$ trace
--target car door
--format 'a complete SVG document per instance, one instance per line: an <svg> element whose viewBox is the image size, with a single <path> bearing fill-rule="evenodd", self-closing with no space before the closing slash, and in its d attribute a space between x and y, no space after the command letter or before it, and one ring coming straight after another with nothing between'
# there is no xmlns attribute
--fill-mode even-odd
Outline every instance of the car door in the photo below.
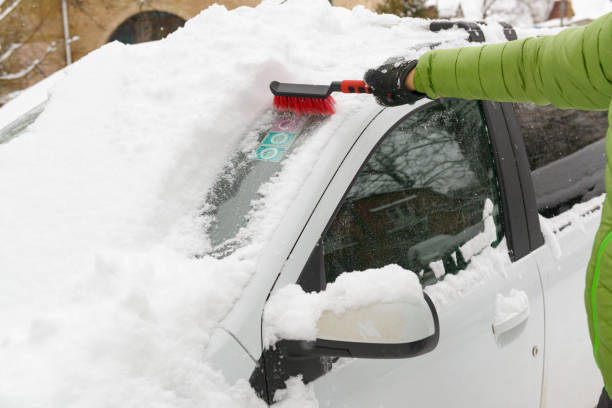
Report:
<svg viewBox="0 0 612 408"><path fill-rule="evenodd" d="M535 194L532 201L534 208L541 216L535 228L541 228L549 243L532 251L541 270L545 297L546 321L546 351L542 407L591 407L596 405L603 383L595 362L590 341L584 304L585 275L595 235L601 216L604 188L605 158L605 136L607 128L607 112L588 112L572 110L559 110L550 106L537 106L533 104L514 104L514 109L507 112L510 121L516 121L517 145L524 145L526 179L532 183Z"/></svg>
<svg viewBox="0 0 612 408"><path fill-rule="evenodd" d="M499 105L474 101L448 99L420 104L416 107L400 107L385 110L368 126L344 160L311 217L275 285L275 289L297 281L306 290L320 290L342 273L397 264L418 274L425 291L433 300L439 317L440 335L438 346L427 354L407 359L290 358L278 348L267 350L264 355L269 394L273 395L288 377L300 375L307 382L311 382L321 406L343 407L452 406L489 407L536 407L540 404L543 364L544 328L542 291L536 261L529 254L527 228L516 168Z"/></svg>

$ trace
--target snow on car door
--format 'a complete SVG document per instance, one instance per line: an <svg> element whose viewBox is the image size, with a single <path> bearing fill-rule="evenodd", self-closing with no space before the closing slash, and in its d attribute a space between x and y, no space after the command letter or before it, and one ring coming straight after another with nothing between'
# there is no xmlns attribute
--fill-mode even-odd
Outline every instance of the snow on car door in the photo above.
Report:
<svg viewBox="0 0 612 408"><path fill-rule="evenodd" d="M425 290L434 301L440 320L441 335L437 348L427 354L407 359L323 359L319 366L305 363L302 371L294 365L286 375L303 374L306 380L313 380L315 392L321 406L343 407L450 406L488 407L539 407L543 361L543 302L537 266L529 255L511 263L506 238L507 230L497 176L484 114L480 102L459 100L443 100L420 106L407 116L407 107L386 110L368 127L338 171L296 246L296 252L315 241L319 241L297 283L312 290L314 284L332 282L339 274L396 264L417 273ZM269 382L269 392L275 392L282 375ZM282 356L276 360L282 374L284 360Z"/></svg>

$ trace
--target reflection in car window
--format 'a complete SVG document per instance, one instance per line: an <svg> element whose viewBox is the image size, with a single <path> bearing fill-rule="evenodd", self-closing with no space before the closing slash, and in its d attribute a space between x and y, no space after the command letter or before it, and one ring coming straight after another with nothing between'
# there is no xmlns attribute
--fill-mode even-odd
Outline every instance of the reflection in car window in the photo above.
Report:
<svg viewBox="0 0 612 408"><path fill-rule="evenodd" d="M497 219L493 240L502 236L497 185L487 129L479 102L459 100L445 100L436 102L404 119L376 148L357 176L323 239L326 282L332 282L341 273L396 264L418 273L424 286L435 282L445 273L456 273L468 264L459 247L484 231L483 214L486 200L490 199L494 205L493 212ZM443 266L443 274L433 270L436 264Z"/></svg>
<svg viewBox="0 0 612 408"><path fill-rule="evenodd" d="M607 120L607 112L599 111L560 110L551 106L538 106L534 104L514 104L514 108L524 140L531 169L539 212L546 217L555 216L568 209L574 204L585 201L604 193L605 147L605 136L608 125Z"/></svg>
<svg viewBox="0 0 612 408"><path fill-rule="evenodd" d="M31 124L32 124L44 109L46 102L44 102L19 117L14 121L9 124L0 130L0 144L5 143L18 136Z"/></svg>
<svg viewBox="0 0 612 408"><path fill-rule="evenodd" d="M205 201L204 215L210 220L207 231L212 247L211 255L217 257L227 256L246 243L245 238L240 235L240 230L247 225L249 212L252 207L252 201L260 197L258 193L260 187L280 171L283 162L295 148L302 144L306 139L324 119L319 116L299 116L288 113L268 112L244 138L241 145L217 178Z"/></svg>

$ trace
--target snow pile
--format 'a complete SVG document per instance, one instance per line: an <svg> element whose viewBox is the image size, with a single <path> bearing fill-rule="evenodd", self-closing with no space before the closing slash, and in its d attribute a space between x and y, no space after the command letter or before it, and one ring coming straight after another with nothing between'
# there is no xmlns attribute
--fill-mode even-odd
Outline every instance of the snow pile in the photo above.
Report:
<svg viewBox="0 0 612 408"><path fill-rule="evenodd" d="M528 313L529 308L528 295L523 291L512 289L507 297L501 294L497 294L494 315L494 325L499 325L510 320L520 314Z"/></svg>
<svg viewBox="0 0 612 408"><path fill-rule="evenodd" d="M445 274L446 273L443 261L442 260L439 260L432 262L428 265L432 270L433 271L436 278L438 279L442 278Z"/></svg>
<svg viewBox="0 0 612 408"><path fill-rule="evenodd" d="M605 193L600 195L585 202L573 205L571 209L567 210L556 216L551 218L546 218L540 215L539 218L541 228L546 244L551 250L556 259L560 259L563 253L559 240L558 234L569 233L575 229L587 235L587 229L585 223L586 220L592 217L600 218L605 197Z"/></svg>
<svg viewBox="0 0 612 408"><path fill-rule="evenodd" d="M464 244L459 248L464 259L469 262L468 267L456 274L446 274L442 260L429 264L438 279L444 275L444 279L424 289L438 307L448 305L463 297L476 288L484 284L490 278L500 275L506 277L506 268L511 263L504 239L495 249L490 245L498 239L493 214L494 205L490 199L486 199L483 211L484 230Z"/></svg>
<svg viewBox="0 0 612 408"><path fill-rule="evenodd" d="M302 381L301 374L300 376L291 378L286 381L286 389L277 390L274 396L274 401L278 402L273 406L276 408L318 408L319 404L314 393L314 389L312 385L304 385Z"/></svg>
<svg viewBox="0 0 612 408"><path fill-rule="evenodd" d="M446 307L466 296L476 288L480 287L495 276L507 277L507 268L511 262L508 255L508 251L504 241L496 248L488 247L477 256L473 258L466 268L455 275L451 274L444 275L444 280L439 281L433 285L425 287L425 291L430 297L437 307Z"/></svg>
<svg viewBox="0 0 612 408"><path fill-rule="evenodd" d="M475 236L460 246L459 249L464 260L468 262L471 261L474 256L481 253L491 246L497 239L497 233L493 213L494 206L492 201L488 197L485 201L483 211L483 218L484 230L480 232ZM443 260L437 260L429 264L436 278L439 279L445 276L446 272ZM455 283L457 283L455 279L449 275L449 279ZM453 252L453 256L456 263L456 256Z"/></svg>
<svg viewBox="0 0 612 408"><path fill-rule="evenodd" d="M305 293L299 285L288 285L273 293L268 302L264 311L263 327L264 347L271 347L280 339L315 341L317 337L317 322L324 311L330 311L338 315L348 310L352 310L376 304L399 302L419 303L422 299L423 293L418 277L414 272L404 269L397 265L388 265L382 268L341 274L333 283L328 284L325 290L320 292Z"/></svg>
<svg viewBox="0 0 612 408"><path fill-rule="evenodd" d="M313 83L360 77L364 71L394 55L415 56L429 49L418 44L446 41L445 47L466 45L464 30L430 34L424 21L375 15L361 7L350 10L331 7L326 0L294 0L287 2L267 1L256 8L240 8L230 12L220 5L209 8L165 40L133 46L110 43L70 67L65 76L53 89L47 108L23 135L0 147L0 362L0 407L145 407L234 407L260 404L244 382L231 386L201 360L213 328L227 314L254 271L259 252L315 163L329 135L362 105L375 103L366 95L338 96L338 112L301 151L307 160L296 160L288 174L270 180L283 188L263 187L247 228L266 226L253 240L227 258L219 260L204 256L211 247L205 232L206 220L201 214L204 198L226 161L256 119L272 106L268 83L273 80Z"/></svg>
<svg viewBox="0 0 612 408"><path fill-rule="evenodd" d="M586 233L585 221L592 217L600 217L605 198L605 194L600 194L600 195L592 198L587 201L575 204L568 210L561 213L554 217L547 219L541 216L540 217L540 222L544 218L546 221L552 233L556 234L566 230L570 226L578 228L581 232Z"/></svg>
<svg viewBox="0 0 612 408"><path fill-rule="evenodd" d="M46 401L45 406L71 407L147 406L153 401L161 407L219 406L212 402L233 401L238 405L255 399L246 383L230 387L216 374L201 362L202 351L213 325L225 314L229 300L239 295L241 283L247 278L248 264L234 260L221 263L210 258L196 260L161 246L145 252L102 252L85 254L81 257L64 254L68 260L50 259L45 271L34 256L28 261L31 270L22 269L11 276L5 272L2 277L2 328L0 353L3 365L0 375L0 403L3 407L38 406L37 401ZM70 263L82 270L70 270Z"/></svg>
<svg viewBox="0 0 612 408"><path fill-rule="evenodd" d="M553 226L549 219L546 218L541 215L539 215L540 226L545 242L551 251L553 255L556 259L560 259L562 255L562 250L559 241L555 235L555 231Z"/></svg>
<svg viewBox="0 0 612 408"><path fill-rule="evenodd" d="M473 257L475 255L481 252L497 240L497 233L495 223L493 216L493 210L494 206L492 201L488 198L486 198L484 206L483 213L484 231L480 233L460 247L461 253L466 261L470 261Z"/></svg>

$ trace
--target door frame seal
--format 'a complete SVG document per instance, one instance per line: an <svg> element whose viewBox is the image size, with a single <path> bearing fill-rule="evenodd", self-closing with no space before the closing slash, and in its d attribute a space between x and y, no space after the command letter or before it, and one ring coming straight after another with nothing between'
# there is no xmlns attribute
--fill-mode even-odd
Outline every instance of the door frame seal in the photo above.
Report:
<svg viewBox="0 0 612 408"><path fill-rule="evenodd" d="M531 249L528 224L527 223L527 213L524 202L523 184L521 182L520 172L513 146L514 142L511 138L511 133L508 127L503 110L503 104L490 101L482 101L483 109L488 126L495 164L500 185L499 189L502 202L504 221L504 227L507 240L510 259L514 262L529 254Z"/></svg>

